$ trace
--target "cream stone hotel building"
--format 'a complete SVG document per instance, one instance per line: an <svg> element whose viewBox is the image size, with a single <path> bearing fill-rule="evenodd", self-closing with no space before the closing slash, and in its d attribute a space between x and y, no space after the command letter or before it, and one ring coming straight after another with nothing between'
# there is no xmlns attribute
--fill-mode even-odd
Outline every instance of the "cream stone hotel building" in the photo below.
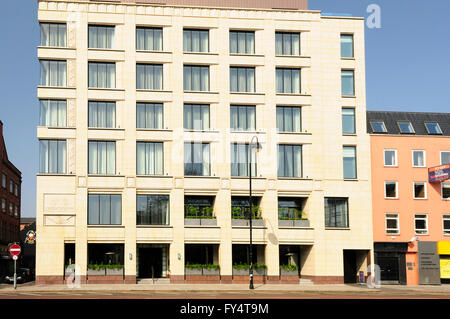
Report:
<svg viewBox="0 0 450 319"><path fill-rule="evenodd" d="M249 283L249 264L253 263L255 283L332 283L355 282L367 275L367 267L373 260L369 137L366 131L364 18L329 16L308 9L306 0L255 1L199 0L137 1L39 0L38 18L41 37L37 52L40 68L40 81L37 92L40 115L37 137L40 149L37 182L37 230L36 283L63 283L74 270L81 283L200 283ZM250 254L250 218L249 181L250 167L252 172L252 249Z"/></svg>

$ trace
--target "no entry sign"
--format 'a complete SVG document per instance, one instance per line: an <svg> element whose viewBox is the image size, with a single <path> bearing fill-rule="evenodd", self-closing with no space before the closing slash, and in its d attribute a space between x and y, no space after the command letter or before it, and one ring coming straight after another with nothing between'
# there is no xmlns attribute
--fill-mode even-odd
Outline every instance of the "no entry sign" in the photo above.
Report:
<svg viewBox="0 0 450 319"><path fill-rule="evenodd" d="M15 244L14 244L10 246L9 250L11 255L16 256L18 256L21 252L21 247L19 245Z"/></svg>

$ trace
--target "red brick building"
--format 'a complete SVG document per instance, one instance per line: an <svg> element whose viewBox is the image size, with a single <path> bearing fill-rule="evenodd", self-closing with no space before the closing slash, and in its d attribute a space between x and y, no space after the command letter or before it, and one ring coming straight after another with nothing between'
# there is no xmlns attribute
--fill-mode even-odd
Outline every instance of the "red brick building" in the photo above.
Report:
<svg viewBox="0 0 450 319"><path fill-rule="evenodd" d="M5 142L3 136L3 124L0 120L0 277L7 269L9 262L8 244L12 242L19 242L20 227L21 195L21 173L8 159L8 157Z"/></svg>

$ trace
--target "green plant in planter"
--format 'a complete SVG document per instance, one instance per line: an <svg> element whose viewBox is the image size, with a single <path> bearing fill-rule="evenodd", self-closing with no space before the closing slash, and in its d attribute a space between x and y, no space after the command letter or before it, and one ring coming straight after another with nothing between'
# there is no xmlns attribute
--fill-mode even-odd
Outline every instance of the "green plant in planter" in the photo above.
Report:
<svg viewBox="0 0 450 319"><path fill-rule="evenodd" d="M250 267L250 265L249 264L245 264L239 263L241 264L233 264L233 269L239 270L243 270L251 268Z"/></svg>
<svg viewBox="0 0 450 319"><path fill-rule="evenodd" d="M288 271L294 271L298 270L298 267L295 265L280 265L280 269L282 269Z"/></svg>
<svg viewBox="0 0 450 319"><path fill-rule="evenodd" d="M187 263L185 266L185 268L192 269L206 269L211 270L209 269L218 270L220 269L220 266L215 264L193 264Z"/></svg>
<svg viewBox="0 0 450 319"><path fill-rule="evenodd" d="M202 218L213 218L216 216L213 216L213 208L210 206L206 207L205 206L202 210Z"/></svg>
<svg viewBox="0 0 450 319"><path fill-rule="evenodd" d="M256 269L267 269L267 266L264 264L259 264L257 263L253 265L253 268Z"/></svg>
<svg viewBox="0 0 450 319"><path fill-rule="evenodd" d="M197 207L193 206L188 206L187 209L187 217L194 218L198 218L199 213L199 209Z"/></svg>
<svg viewBox="0 0 450 319"><path fill-rule="evenodd" d="M96 270L113 269L122 269L125 267L121 264L89 264L87 269Z"/></svg>

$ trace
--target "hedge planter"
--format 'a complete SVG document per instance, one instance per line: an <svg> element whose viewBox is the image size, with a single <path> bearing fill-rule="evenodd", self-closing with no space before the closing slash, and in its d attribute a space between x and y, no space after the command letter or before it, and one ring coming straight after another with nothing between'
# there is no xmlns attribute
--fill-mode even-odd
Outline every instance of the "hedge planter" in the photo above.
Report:
<svg viewBox="0 0 450 319"><path fill-rule="evenodd" d="M309 220L279 220L278 222L279 226L286 227L309 227L310 225L310 224Z"/></svg>
<svg viewBox="0 0 450 319"><path fill-rule="evenodd" d="M298 278L298 270L292 270L280 269L280 275L283 276L297 276Z"/></svg>
<svg viewBox="0 0 450 319"><path fill-rule="evenodd" d="M210 276L216 276L220 275L220 270L218 269L213 269L203 268L202 271L203 271L203 275Z"/></svg>
<svg viewBox="0 0 450 319"><path fill-rule="evenodd" d="M249 276L249 269L234 269L233 267L233 276Z"/></svg>
<svg viewBox="0 0 450 319"><path fill-rule="evenodd" d="M239 226L248 227L250 226L250 222L249 219L232 219L232 226ZM252 219L252 227L262 227L264 226L264 222L263 219Z"/></svg>
<svg viewBox="0 0 450 319"><path fill-rule="evenodd" d="M105 276L106 274L106 269L88 269L87 274L89 276Z"/></svg>
<svg viewBox="0 0 450 319"><path fill-rule="evenodd" d="M217 226L217 222L216 218L185 218L185 225L200 226Z"/></svg>
<svg viewBox="0 0 450 319"><path fill-rule="evenodd" d="M257 269L253 269L253 274L255 275L259 275L264 276L266 274L266 270L263 268L255 268Z"/></svg>
<svg viewBox="0 0 450 319"><path fill-rule="evenodd" d="M185 268L185 273L186 275L190 275L201 276L203 274L202 269L203 268Z"/></svg>
<svg viewBox="0 0 450 319"><path fill-rule="evenodd" d="M109 276L123 276L124 272L124 269L122 268L108 269L107 267L106 271L106 275Z"/></svg>

